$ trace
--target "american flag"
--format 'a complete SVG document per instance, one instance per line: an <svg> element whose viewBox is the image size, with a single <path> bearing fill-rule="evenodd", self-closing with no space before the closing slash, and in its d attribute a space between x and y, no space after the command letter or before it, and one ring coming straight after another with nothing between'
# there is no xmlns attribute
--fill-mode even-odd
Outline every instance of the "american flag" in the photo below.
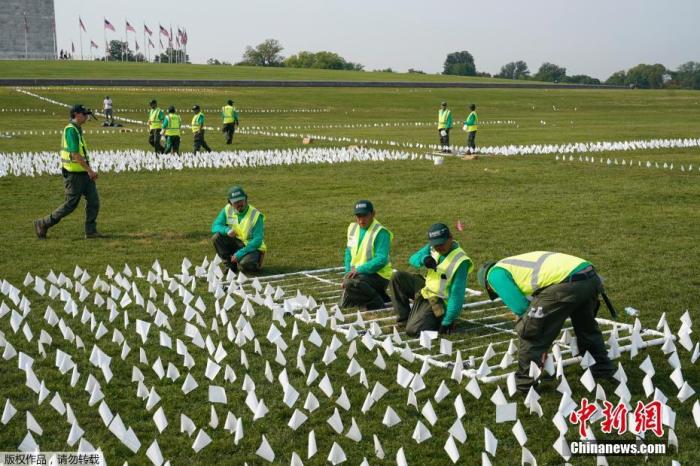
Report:
<svg viewBox="0 0 700 466"><path fill-rule="evenodd" d="M170 39L170 35L167 29L165 28L161 25L159 25L160 30L160 34L163 35L164 35Z"/></svg>
<svg viewBox="0 0 700 466"><path fill-rule="evenodd" d="M25 12L24 17L25 29L25 33L28 33L29 31L29 25L27 17Z"/></svg>
<svg viewBox="0 0 700 466"><path fill-rule="evenodd" d="M183 35L182 33L181 41L183 45L186 45L188 41L188 36L186 30L183 30Z"/></svg>
<svg viewBox="0 0 700 466"><path fill-rule="evenodd" d="M86 28L83 22L82 21L81 17L79 17L79 25L83 32L86 32Z"/></svg>
<svg viewBox="0 0 700 466"><path fill-rule="evenodd" d="M74 44L75 43L71 42L71 49L72 53L75 53L75 49Z"/></svg>
<svg viewBox="0 0 700 466"><path fill-rule="evenodd" d="M127 19L126 24L126 29L127 31L136 32L133 26L131 26Z"/></svg>
<svg viewBox="0 0 700 466"><path fill-rule="evenodd" d="M147 26L147 24L146 26L144 22L144 31L150 36L152 36L152 32Z"/></svg>
<svg viewBox="0 0 700 466"><path fill-rule="evenodd" d="M97 44L93 41L91 39L91 48L99 48L98 44Z"/></svg>
<svg viewBox="0 0 700 466"><path fill-rule="evenodd" d="M150 39L149 37L148 42L150 46L155 48L155 45L154 44Z"/></svg>
<svg viewBox="0 0 700 466"><path fill-rule="evenodd" d="M139 51L139 45L137 41L135 41L135 50L138 51Z"/></svg>
<svg viewBox="0 0 700 466"><path fill-rule="evenodd" d="M105 18L104 21L104 28L116 32L116 31L113 25Z"/></svg>

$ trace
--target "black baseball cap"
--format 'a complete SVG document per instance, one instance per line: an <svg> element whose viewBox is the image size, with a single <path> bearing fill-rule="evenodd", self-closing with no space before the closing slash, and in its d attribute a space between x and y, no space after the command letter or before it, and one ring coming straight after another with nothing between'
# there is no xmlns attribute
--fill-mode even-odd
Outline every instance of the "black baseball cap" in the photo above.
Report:
<svg viewBox="0 0 700 466"><path fill-rule="evenodd" d="M368 200L360 200L355 203L354 210L354 214L364 216L374 212L373 204Z"/></svg>
<svg viewBox="0 0 700 466"><path fill-rule="evenodd" d="M93 114L91 110L86 108L83 104L76 104L71 107L70 111L71 115L79 113L86 115L91 115Z"/></svg>
<svg viewBox="0 0 700 466"><path fill-rule="evenodd" d="M451 235L448 226L443 223L435 223L430 226L428 232L428 241L431 246L438 246L443 244L448 241Z"/></svg>

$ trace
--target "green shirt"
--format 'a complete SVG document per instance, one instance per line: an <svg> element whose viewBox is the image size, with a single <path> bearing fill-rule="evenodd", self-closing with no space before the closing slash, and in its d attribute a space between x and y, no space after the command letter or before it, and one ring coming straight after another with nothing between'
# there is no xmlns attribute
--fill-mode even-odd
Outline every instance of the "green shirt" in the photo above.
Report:
<svg viewBox="0 0 700 466"><path fill-rule="evenodd" d="M195 122L201 127L205 126L204 125L205 118L203 113L201 113L196 117Z"/></svg>
<svg viewBox="0 0 700 466"><path fill-rule="evenodd" d="M260 215L257 220L250 233L250 238L247 245L237 251L234 254L238 260L247 254L255 251L259 249L263 242L264 236L264 216ZM226 221L227 218L225 208L222 208L211 227L211 233L216 234L227 235L231 230ZM236 214L238 221L240 222L248 211L249 206L246 206L246 209L242 212Z"/></svg>
<svg viewBox="0 0 700 466"><path fill-rule="evenodd" d="M82 128L74 124L71 125L71 126L65 129L65 138L67 146L65 149L70 153L80 153L80 136L82 133Z"/></svg>
<svg viewBox="0 0 700 466"><path fill-rule="evenodd" d="M498 295L507 307L516 315L521 316L527 311L530 302L527 296L523 294L516 284L510 272L498 266L494 266L489 272L487 277L489 285ZM585 261L569 273L572 275L590 266L591 262Z"/></svg>
<svg viewBox="0 0 700 466"><path fill-rule="evenodd" d="M356 268L356 272L364 274L372 274L376 273L384 267L389 261L389 255L391 239L387 230L383 228L376 235L374 246L374 255L370 260ZM352 258L350 248L346 246L345 251L344 262L345 274L351 271L351 262ZM367 229L360 227L360 231L357 246L359 248Z"/></svg>
<svg viewBox="0 0 700 466"><path fill-rule="evenodd" d="M468 272L473 268L472 260L466 260L460 264L454 274L450 289L446 310L442 320L442 325L447 326L451 325L456 318L460 315L464 303ZM409 258L409 264L418 269L422 267L424 258L430 255L431 249L428 243ZM444 260L446 256L440 255L437 262L439 264ZM455 240L451 250L459 246Z"/></svg>
<svg viewBox="0 0 700 466"><path fill-rule="evenodd" d="M477 120L477 115L475 111L472 111L468 116L464 123L465 125L472 126L476 124Z"/></svg>

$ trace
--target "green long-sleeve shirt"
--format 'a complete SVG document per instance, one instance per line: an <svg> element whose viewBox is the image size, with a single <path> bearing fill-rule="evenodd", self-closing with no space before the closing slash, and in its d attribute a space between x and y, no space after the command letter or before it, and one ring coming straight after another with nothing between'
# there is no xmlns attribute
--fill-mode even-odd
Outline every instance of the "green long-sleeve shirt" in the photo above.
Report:
<svg viewBox="0 0 700 466"><path fill-rule="evenodd" d="M239 123L239 115L237 109L234 108L233 116L234 120L235 123ZM221 115L222 121L225 116L224 112L222 110Z"/></svg>
<svg viewBox="0 0 700 466"><path fill-rule="evenodd" d="M521 316L527 311L530 302L528 296L524 295L515 282L510 272L503 268L495 266L489 271L487 279L490 286L502 300L507 307L516 315ZM585 261L574 269L569 275L572 275L590 266L591 262Z"/></svg>
<svg viewBox="0 0 700 466"><path fill-rule="evenodd" d="M370 260L356 268L356 272L363 274L372 274L376 273L384 267L389 261L389 257L391 241L390 235L386 229L381 229L377 234L375 238L374 249L374 256ZM344 264L345 274L351 271L351 253L350 248L346 246L344 258ZM359 239L356 247L359 248L368 229L360 228Z"/></svg>
<svg viewBox="0 0 700 466"><path fill-rule="evenodd" d="M444 129L451 129L453 125L453 119L451 110L445 110L445 112L447 112ZM438 121L440 118L440 114L443 110L439 110L438 115ZM438 129L443 129L440 125L439 121L438 124Z"/></svg>
<svg viewBox="0 0 700 466"><path fill-rule="evenodd" d="M464 122L464 124L468 126L472 126L477 124L478 118L476 111L472 111Z"/></svg>
<svg viewBox="0 0 700 466"><path fill-rule="evenodd" d="M473 268L473 264L471 260L466 260L460 264L455 273L450 287L449 296L444 317L443 315L442 325L447 326L451 325L456 318L460 315L464 303L468 272ZM431 248L428 243L409 258L409 264L413 267L419 269L423 266L423 262L424 258L430 255ZM444 260L446 256L440 255L437 262L440 264ZM451 249L452 250L460 246L455 240Z"/></svg>
<svg viewBox="0 0 700 466"><path fill-rule="evenodd" d="M258 250L263 243L264 235L264 216L260 215L257 220L250 233L250 238L247 245L240 249L234 254L238 260L239 260L248 253ZM227 235L231 230L226 221L226 209L224 206L221 210L211 226L211 232L214 234L218 233L222 235ZM246 205L246 209L240 213L236 213L239 222L242 220L250 207Z"/></svg>

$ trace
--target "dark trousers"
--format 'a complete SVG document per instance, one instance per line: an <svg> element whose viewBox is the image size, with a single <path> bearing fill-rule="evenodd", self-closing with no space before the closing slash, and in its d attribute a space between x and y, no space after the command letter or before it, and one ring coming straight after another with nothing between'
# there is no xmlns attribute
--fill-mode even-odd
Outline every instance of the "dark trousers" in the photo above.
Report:
<svg viewBox="0 0 700 466"><path fill-rule="evenodd" d="M160 141L161 137L161 129L151 129L149 133L149 144L152 146L156 153L163 153L164 149L162 146Z"/></svg>
<svg viewBox="0 0 700 466"><path fill-rule="evenodd" d="M340 307L343 308L355 306L360 307L365 307L370 310L377 309L384 307L387 286L390 280L388 280L375 273L376 274L359 274L353 278L343 280L343 291L341 298Z"/></svg>
<svg viewBox="0 0 700 466"><path fill-rule="evenodd" d="M204 136L205 131L206 130L202 129L194 134L194 141L193 152L196 153L201 149L199 148L204 148L207 152L211 152L211 149L205 141Z"/></svg>
<svg viewBox="0 0 700 466"><path fill-rule="evenodd" d="M42 220L45 226L50 227L58 223L66 216L73 212L77 207L81 197L85 197L86 201L85 214L85 234L92 234L97 232L96 221L99 212L100 202L96 184L93 180L91 180L86 172L73 173L63 170L65 193L65 202Z"/></svg>
<svg viewBox="0 0 700 466"><path fill-rule="evenodd" d="M236 127L235 123L226 123L225 125L224 123L222 130L226 136L226 144L231 144L233 139Z"/></svg>
<svg viewBox="0 0 700 466"><path fill-rule="evenodd" d="M237 251L245 246L243 242L239 239L217 233L212 236L212 242L217 253L229 269L237 272L239 267L231 262L231 256ZM243 256L237 263L244 272L257 272L261 270L262 266L262 254L258 251L253 251Z"/></svg>
<svg viewBox="0 0 700 466"><path fill-rule="evenodd" d="M105 116L105 120L110 120L108 121L113 122L114 121L113 116L113 110L111 109L105 109L104 112Z"/></svg>
<svg viewBox="0 0 700 466"><path fill-rule="evenodd" d="M180 136L166 136L166 145L164 151L164 153L168 154L173 153L180 154Z"/></svg>
<svg viewBox="0 0 700 466"><path fill-rule="evenodd" d="M437 317L434 311L434 307L441 307L439 314L443 315L445 303L442 299L429 300L424 298L420 292L425 285L425 278L418 274L398 271L392 275L390 286L392 304L396 313L398 322L406 322L406 333L411 336L415 336L426 330L439 330L442 321L441 317ZM413 300L413 306L410 305L410 300Z"/></svg>
<svg viewBox="0 0 700 466"><path fill-rule="evenodd" d="M470 131L472 132L468 132L467 146L468 146L470 152L474 152L476 147L475 144L476 135L477 131Z"/></svg>
<svg viewBox="0 0 700 466"><path fill-rule="evenodd" d="M582 356L587 350L597 362L589 368L594 376L611 376L616 370L607 355L603 337L595 318L599 305L598 296L601 290L601 286L598 276L585 280L554 285L545 288L535 294L526 313L517 322L515 328L520 338L518 365L516 373L516 384L519 390L527 391L534 381L529 375L531 361L541 366L543 354L547 352L554 341L558 336L567 318L571 319L579 351Z"/></svg>
<svg viewBox="0 0 700 466"><path fill-rule="evenodd" d="M449 134L450 130L451 129L447 128L446 129L442 129L438 130L440 141L441 151L445 151L449 150ZM442 131L445 131L445 136L442 135Z"/></svg>

